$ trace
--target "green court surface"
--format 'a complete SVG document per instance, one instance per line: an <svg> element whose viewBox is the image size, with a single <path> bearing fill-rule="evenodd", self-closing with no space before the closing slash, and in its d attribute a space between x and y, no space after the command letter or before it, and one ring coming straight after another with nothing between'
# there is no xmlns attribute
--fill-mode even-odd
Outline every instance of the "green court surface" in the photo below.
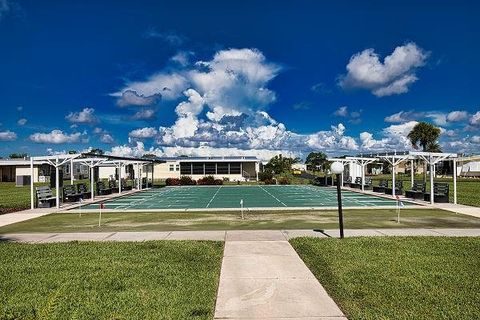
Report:
<svg viewBox="0 0 480 320"><path fill-rule="evenodd" d="M206 209L239 208L242 199L244 208L292 208L299 207L312 208L333 207L337 206L337 196L335 188L294 185L286 186L192 186L168 187L157 189L151 189L103 202L106 209L130 210L149 209ZM396 206L398 201L349 191L342 191L342 199L344 207L375 207ZM82 210L99 209L99 204L91 204L82 206ZM415 205L406 202L405 206Z"/></svg>

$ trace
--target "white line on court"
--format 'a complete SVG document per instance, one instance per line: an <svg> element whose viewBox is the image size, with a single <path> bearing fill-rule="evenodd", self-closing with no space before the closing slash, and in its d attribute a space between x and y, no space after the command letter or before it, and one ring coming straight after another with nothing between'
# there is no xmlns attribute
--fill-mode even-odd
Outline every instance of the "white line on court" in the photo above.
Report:
<svg viewBox="0 0 480 320"><path fill-rule="evenodd" d="M273 195L260 185L259 186L260 188L275 199L284 206L287 207L287 205L281 201L276 197Z"/></svg>
<svg viewBox="0 0 480 320"><path fill-rule="evenodd" d="M214 199L220 190L223 186L220 186L215 193L208 203L206 207L207 209L211 203Z"/></svg>

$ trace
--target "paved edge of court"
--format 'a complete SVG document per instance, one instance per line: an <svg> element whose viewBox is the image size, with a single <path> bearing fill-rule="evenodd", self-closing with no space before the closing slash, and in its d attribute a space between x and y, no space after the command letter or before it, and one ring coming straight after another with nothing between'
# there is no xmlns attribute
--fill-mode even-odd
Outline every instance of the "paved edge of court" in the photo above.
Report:
<svg viewBox="0 0 480 320"><path fill-rule="evenodd" d="M161 240L202 240L225 241L239 238L243 241L249 241L274 240L280 237L288 240L298 237L335 238L339 237L339 233L338 229L329 229L316 231L307 229L298 229L296 230L250 230L188 231L128 232L87 232L65 233L20 233L0 234L0 241L24 242L29 243L44 243L78 241L138 241ZM475 237L480 236L480 228L377 228L375 229L344 229L345 237L395 236L433 236L456 237Z"/></svg>

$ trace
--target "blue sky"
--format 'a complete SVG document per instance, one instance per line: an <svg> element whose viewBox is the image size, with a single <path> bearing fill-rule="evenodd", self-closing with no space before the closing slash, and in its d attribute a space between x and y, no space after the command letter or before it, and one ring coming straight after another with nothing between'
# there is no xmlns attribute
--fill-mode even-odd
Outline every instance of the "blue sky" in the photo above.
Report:
<svg viewBox="0 0 480 320"><path fill-rule="evenodd" d="M479 5L472 1L337 1L330 3L318 1L139 1L97 1L93 2L0 0L0 94L0 108L4 111L0 121L0 155L21 152L40 154L98 147L114 154L135 155L151 152L161 155L208 155L253 154L265 158L277 153L303 156L310 151L323 151L333 155L390 149L401 150L410 148L405 136L417 121L429 121L442 127L441 144L444 150L471 153L478 152L480 144L479 62L480 36Z"/></svg>

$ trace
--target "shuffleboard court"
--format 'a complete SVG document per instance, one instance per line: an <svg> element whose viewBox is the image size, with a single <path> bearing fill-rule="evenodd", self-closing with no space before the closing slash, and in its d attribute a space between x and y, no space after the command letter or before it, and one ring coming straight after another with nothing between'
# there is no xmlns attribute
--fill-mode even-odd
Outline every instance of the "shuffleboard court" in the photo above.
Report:
<svg viewBox="0 0 480 320"><path fill-rule="evenodd" d="M245 208L312 208L333 207L337 206L337 196L335 188L297 185L281 186L258 185L256 186L192 186L170 187L147 190L103 202L106 209L123 210L186 209L222 209L239 208L241 199ZM396 206L397 202L391 199L343 190L342 195L344 207L377 207ZM81 207L86 210L99 208L99 204L91 204ZM405 203L406 206L415 205L412 203Z"/></svg>

